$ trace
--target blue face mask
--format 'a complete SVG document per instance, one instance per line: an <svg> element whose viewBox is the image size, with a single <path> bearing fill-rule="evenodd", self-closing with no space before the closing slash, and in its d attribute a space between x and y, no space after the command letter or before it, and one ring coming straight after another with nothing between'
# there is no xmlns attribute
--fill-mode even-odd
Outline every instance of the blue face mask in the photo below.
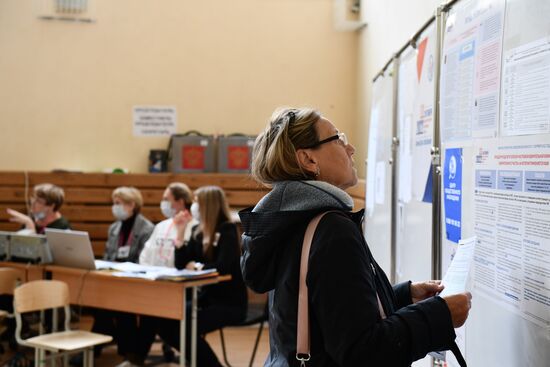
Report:
<svg viewBox="0 0 550 367"><path fill-rule="evenodd" d="M170 201L166 200L162 200L160 204L160 208L163 215L167 218L171 218L175 216L176 212L176 210L172 208L171 203Z"/></svg>

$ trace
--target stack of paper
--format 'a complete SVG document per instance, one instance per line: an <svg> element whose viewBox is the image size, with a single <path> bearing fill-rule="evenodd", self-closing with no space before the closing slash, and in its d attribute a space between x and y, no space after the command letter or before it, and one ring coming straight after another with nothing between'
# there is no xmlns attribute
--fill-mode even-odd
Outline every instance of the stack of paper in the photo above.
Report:
<svg viewBox="0 0 550 367"><path fill-rule="evenodd" d="M183 280L208 276L216 273L216 269L196 270L190 270L186 269L180 270L173 268L157 266L147 266L129 262L116 262L100 260L95 260L96 269L101 270L105 269L116 270L113 274L114 276L140 278L154 280L160 279L179 280Z"/></svg>

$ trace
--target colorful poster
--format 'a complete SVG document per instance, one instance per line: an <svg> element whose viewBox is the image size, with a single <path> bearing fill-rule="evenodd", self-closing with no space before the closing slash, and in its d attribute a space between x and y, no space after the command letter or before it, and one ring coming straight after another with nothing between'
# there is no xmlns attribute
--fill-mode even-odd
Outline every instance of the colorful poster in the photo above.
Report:
<svg viewBox="0 0 550 367"><path fill-rule="evenodd" d="M494 0L480 1L464 0L453 6L446 21L442 59L440 98L441 102L441 133L443 142L455 140L468 140L478 137L495 137L497 133L499 109L500 74L504 19L505 0Z"/></svg>
<svg viewBox="0 0 550 367"><path fill-rule="evenodd" d="M546 136L534 138L514 141L508 140L506 145L499 145L494 140L475 146L475 187L473 201L476 239L475 268L474 285L476 289L502 306L543 327L550 327L550 245L550 145Z"/></svg>
<svg viewBox="0 0 550 367"><path fill-rule="evenodd" d="M462 198L462 148L451 148L445 150L445 155L444 176L443 180L444 186L444 198L445 220L446 238L453 242L458 243L461 238L461 220Z"/></svg>

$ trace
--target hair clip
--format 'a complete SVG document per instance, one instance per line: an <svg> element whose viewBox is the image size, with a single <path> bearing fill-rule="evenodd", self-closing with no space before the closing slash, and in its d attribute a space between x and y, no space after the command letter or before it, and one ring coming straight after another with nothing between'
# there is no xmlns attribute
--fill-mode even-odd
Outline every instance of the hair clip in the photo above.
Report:
<svg viewBox="0 0 550 367"><path fill-rule="evenodd" d="M295 122L296 115L295 115L294 111L289 111L287 115L288 117L288 123L289 125Z"/></svg>

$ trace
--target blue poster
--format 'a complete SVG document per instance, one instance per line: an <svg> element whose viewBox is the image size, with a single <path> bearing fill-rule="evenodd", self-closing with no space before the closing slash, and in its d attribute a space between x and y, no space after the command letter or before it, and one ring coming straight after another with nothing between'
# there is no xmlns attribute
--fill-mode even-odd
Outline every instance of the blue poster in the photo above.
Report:
<svg viewBox="0 0 550 367"><path fill-rule="evenodd" d="M444 169L443 186L445 217L445 227L447 239L456 243L461 239L461 216L462 182L462 148L454 148L450 149L446 149Z"/></svg>

